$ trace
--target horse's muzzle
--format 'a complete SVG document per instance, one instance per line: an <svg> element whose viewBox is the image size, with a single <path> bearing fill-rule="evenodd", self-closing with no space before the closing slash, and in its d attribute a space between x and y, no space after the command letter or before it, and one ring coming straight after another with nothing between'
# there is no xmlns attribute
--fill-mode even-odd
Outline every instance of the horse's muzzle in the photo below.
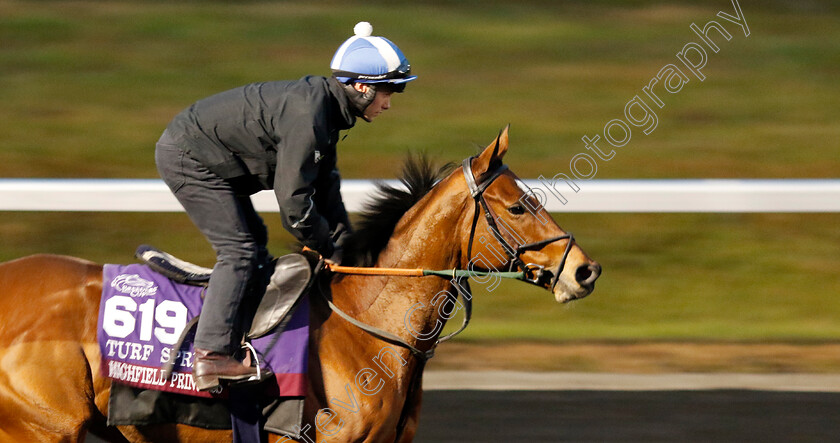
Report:
<svg viewBox="0 0 840 443"><path fill-rule="evenodd" d="M561 303L565 303L586 297L594 291L595 282L601 274L601 266L596 262L590 262L579 266L575 269L573 282L569 277L561 277L556 280L556 285L551 288L556 300Z"/></svg>

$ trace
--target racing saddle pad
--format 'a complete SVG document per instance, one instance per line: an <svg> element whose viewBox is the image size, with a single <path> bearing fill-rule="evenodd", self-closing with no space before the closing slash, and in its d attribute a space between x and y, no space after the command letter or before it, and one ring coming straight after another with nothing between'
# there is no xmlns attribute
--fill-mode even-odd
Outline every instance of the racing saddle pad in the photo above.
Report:
<svg viewBox="0 0 840 443"><path fill-rule="evenodd" d="M201 392L196 389L191 375L194 355L191 334L177 352L172 349L188 322L201 311L203 287L178 283L142 264L105 265L103 273L103 289L98 322L98 340L102 358L100 369L103 375L124 385L202 397L226 397L228 392ZM272 391L265 393L276 397L305 396L306 383L309 306L307 297L302 297L285 323L285 328L279 328L250 341L262 369L271 371L274 382L262 384ZM175 359L173 375L166 380L163 376L163 367L171 358Z"/></svg>

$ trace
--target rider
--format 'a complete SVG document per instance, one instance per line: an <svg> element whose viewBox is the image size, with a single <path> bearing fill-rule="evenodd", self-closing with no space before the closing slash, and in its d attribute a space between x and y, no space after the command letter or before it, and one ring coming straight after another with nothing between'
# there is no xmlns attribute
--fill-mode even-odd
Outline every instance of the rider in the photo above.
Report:
<svg viewBox="0 0 840 443"><path fill-rule="evenodd" d="M339 191L340 178L336 165L336 146L339 130L352 128L358 116L369 122L390 107L391 94L404 91L406 82L414 80L408 61L398 47L383 37L371 36L372 28L368 22L360 22L354 29L355 34L340 46L331 60L332 77L307 76L295 81L276 81L251 84L217 94L197 102L177 115L167 127L156 146L155 160L160 174L193 221L214 248L217 257L196 331L193 376L200 391L218 387L219 379L242 380L256 374L256 370L241 363L233 355L239 347L242 331L237 331L239 310L248 286L270 259L266 248L267 234L266 227L250 202L250 195L265 189L275 190L284 227L302 243L335 263L341 260L343 243L351 228Z"/></svg>

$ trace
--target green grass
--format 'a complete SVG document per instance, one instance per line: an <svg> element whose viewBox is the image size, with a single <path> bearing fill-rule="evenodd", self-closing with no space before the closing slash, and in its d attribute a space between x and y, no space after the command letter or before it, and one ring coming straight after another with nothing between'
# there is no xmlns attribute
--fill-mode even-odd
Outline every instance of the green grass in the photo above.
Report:
<svg viewBox="0 0 840 443"><path fill-rule="evenodd" d="M373 124L359 123L340 144L340 167L345 178L393 177L407 151L425 151L441 161L460 160L491 139L507 123L513 124L509 166L523 178L567 172L570 157L585 150L579 138L599 133L606 122L621 115L625 105L688 42L697 40L688 25L707 23L720 10L731 12L730 1L582 1L382 2L351 8L339 2L27 2L8 0L0 3L0 177L157 177L153 159L154 142L173 115L199 98L249 82L328 73L329 58L359 20L372 21L375 34L388 36L405 51L420 79L393 100L393 108ZM567 306L557 306L549 294L518 283L476 298L476 319L466 338L620 339L836 340L840 334L838 214L563 214L556 217L606 269L592 297ZM839 83L840 9L827 2L740 2L752 35L722 21L734 37L710 54L704 82L693 79L678 94L665 94L657 128L649 136L637 131L611 161L599 163L597 178L739 177L744 178L830 178L840 171ZM0 218L0 260L38 252L71 254L103 262L128 262L135 245L147 241L208 266L213 253L183 214L1 213ZM266 214L275 254L284 250L290 240L274 214Z"/></svg>

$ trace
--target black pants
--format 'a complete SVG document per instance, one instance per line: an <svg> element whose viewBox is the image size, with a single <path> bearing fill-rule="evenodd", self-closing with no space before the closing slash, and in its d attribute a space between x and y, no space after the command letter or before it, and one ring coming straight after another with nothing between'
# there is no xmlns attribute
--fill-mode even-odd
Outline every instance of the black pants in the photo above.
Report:
<svg viewBox="0 0 840 443"><path fill-rule="evenodd" d="M248 195L237 193L232 184L213 173L189 155L167 131L156 144L155 159L159 173L186 211L190 218L212 245L217 258L206 294L195 337L195 346L213 351L231 353L238 348L241 333L240 309L252 279L267 259L267 230L262 220L255 210Z"/></svg>

